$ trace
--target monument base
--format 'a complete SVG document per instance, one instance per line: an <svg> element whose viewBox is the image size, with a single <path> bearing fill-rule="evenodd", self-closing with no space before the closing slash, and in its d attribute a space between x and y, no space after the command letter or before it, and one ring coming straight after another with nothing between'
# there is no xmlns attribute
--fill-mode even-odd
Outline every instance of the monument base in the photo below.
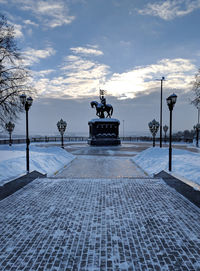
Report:
<svg viewBox="0 0 200 271"><path fill-rule="evenodd" d="M100 146L112 146L110 145L114 146L122 144L121 143L120 139L108 139L106 138L102 139L104 138L100 139L94 139L96 138L90 139L89 137L88 142L89 145Z"/></svg>
<svg viewBox="0 0 200 271"><path fill-rule="evenodd" d="M92 119L92 120L88 122L89 128L89 135L88 144L98 146L118 145L122 144L119 138L119 129L120 121L116 119L109 118L103 118L101 119Z"/></svg>

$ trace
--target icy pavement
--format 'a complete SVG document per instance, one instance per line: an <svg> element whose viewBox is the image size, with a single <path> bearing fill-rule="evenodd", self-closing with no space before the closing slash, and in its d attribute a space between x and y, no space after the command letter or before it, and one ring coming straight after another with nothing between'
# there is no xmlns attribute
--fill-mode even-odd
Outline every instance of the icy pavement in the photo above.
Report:
<svg viewBox="0 0 200 271"><path fill-rule="evenodd" d="M121 145L117 146L100 146L102 147L96 146L89 146L88 144L84 143L80 144L76 143L68 143L65 145L65 149L75 155L84 155L113 156L131 156L131 157L146 149L151 144L141 143L122 143Z"/></svg>
<svg viewBox="0 0 200 271"><path fill-rule="evenodd" d="M132 177L143 177L147 176L142 170L138 168L134 162L130 158L124 157L118 157L96 156L86 155L84 156L80 155L74 160L73 160L70 166L66 168L61 172L56 175L57 177L72 178L109 178Z"/></svg>
<svg viewBox="0 0 200 271"><path fill-rule="evenodd" d="M111 146L101 147L89 146L86 144L69 144L64 148L73 155L77 155L77 158L73 160L71 164L56 175L56 177L65 178L110 178L133 177L144 177L148 175L138 167L131 158L140 151L136 145L132 144L124 144L120 146Z"/></svg>
<svg viewBox="0 0 200 271"><path fill-rule="evenodd" d="M66 270L98 271L133 270L139 271L146 270L180 270L196 271L200 270L200 210L179 194L165 184L162 180L145 178L131 179L37 179L20 190L0 202L0 262L1 270Z"/></svg>

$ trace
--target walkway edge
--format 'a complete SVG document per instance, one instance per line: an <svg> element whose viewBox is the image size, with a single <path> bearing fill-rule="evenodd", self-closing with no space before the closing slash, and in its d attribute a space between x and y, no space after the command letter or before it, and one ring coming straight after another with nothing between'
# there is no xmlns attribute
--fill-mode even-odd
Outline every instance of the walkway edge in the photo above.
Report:
<svg viewBox="0 0 200 271"><path fill-rule="evenodd" d="M193 187L194 190L200 191L200 185L197 184L181 176L176 173L171 173L172 176L180 180L186 184L187 184L192 187Z"/></svg>
<svg viewBox="0 0 200 271"><path fill-rule="evenodd" d="M20 189L34 180L38 178L44 178L48 176L45 174L43 174L37 171L32 171L32 172L22 176L9 182L4 184L4 185L0 187L0 200L2 200L7 197L14 193L18 190Z"/></svg>
<svg viewBox="0 0 200 271"><path fill-rule="evenodd" d="M134 163L136 167L144 173L147 177L152 178L154 178L150 176L144 169L131 158L130 161L131 159L132 163Z"/></svg>
<svg viewBox="0 0 200 271"><path fill-rule="evenodd" d="M61 168L55 172L54 173L51 177L55 176L59 174L64 170L69 167L72 163L77 157L76 155L69 163L65 165Z"/></svg>
<svg viewBox="0 0 200 271"><path fill-rule="evenodd" d="M182 178L178 178L178 176L174 174L173 175L168 173L164 171L159 172L159 173L154 175L154 177L158 178L162 178L165 182L167 184L172 187L178 192L188 199L191 202L200 208L200 191L196 189L192 186L182 180Z"/></svg>

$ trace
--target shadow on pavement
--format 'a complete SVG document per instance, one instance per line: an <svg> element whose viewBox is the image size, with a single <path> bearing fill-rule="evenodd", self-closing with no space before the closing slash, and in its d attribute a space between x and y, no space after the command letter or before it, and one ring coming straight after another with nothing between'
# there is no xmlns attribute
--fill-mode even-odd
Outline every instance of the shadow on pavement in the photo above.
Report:
<svg viewBox="0 0 200 271"><path fill-rule="evenodd" d="M2 186L0 186L0 200L1 200L14 193L18 190L20 189L37 178L42 178L46 177L46 174L41 174L41 173L37 171L34 171L18 178L7 183Z"/></svg>
<svg viewBox="0 0 200 271"><path fill-rule="evenodd" d="M164 171L162 171L154 176L157 178L162 178L168 185L172 187L178 192L184 196L190 201L198 207L200 208L200 191L196 190L192 187L178 179L172 176L166 172Z"/></svg>

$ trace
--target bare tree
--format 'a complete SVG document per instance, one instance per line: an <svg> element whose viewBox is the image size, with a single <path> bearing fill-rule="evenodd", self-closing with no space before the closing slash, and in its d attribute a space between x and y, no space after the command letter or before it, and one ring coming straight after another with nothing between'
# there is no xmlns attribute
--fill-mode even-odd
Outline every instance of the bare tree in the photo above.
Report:
<svg viewBox="0 0 200 271"><path fill-rule="evenodd" d="M30 76L29 72L23 65L19 50L16 45L14 28L12 25L8 24L7 20L4 16L0 15L0 127L5 126L5 123L9 120L13 120L17 118L19 112L23 110L20 103L19 99L19 95L23 93L30 93L30 86L29 84Z"/></svg>
<svg viewBox="0 0 200 271"><path fill-rule="evenodd" d="M192 103L195 107L200 108L200 68L195 76L195 80L193 84L193 88L192 88L194 92L195 97L194 98L192 101Z"/></svg>

